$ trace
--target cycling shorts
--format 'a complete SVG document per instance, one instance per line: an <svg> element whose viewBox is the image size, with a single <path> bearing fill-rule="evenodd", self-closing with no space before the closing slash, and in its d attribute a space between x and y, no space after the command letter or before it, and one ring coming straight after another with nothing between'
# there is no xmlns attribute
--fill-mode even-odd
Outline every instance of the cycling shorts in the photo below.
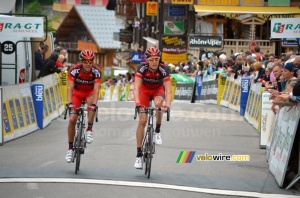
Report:
<svg viewBox="0 0 300 198"><path fill-rule="evenodd" d="M141 105L146 106L144 107L149 107L150 103L150 97L154 98L153 99L157 96L165 97L165 94L164 85L162 85L155 89L150 89L143 85L141 85L140 90L140 101Z"/></svg>
<svg viewBox="0 0 300 198"><path fill-rule="evenodd" d="M74 89L73 88L72 103L76 106L74 107L79 108L81 106L82 102L82 100L87 101L87 97L88 99L89 97L94 95L94 90L88 91L89 92L84 92Z"/></svg>

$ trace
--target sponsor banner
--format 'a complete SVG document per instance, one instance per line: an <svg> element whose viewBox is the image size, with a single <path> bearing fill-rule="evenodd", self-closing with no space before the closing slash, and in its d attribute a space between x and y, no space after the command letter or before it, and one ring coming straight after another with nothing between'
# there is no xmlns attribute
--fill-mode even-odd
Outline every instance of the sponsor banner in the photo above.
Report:
<svg viewBox="0 0 300 198"><path fill-rule="evenodd" d="M247 104L248 97L251 83L250 81L250 77L242 77L241 80L241 87L240 104L240 115L243 116L244 116Z"/></svg>
<svg viewBox="0 0 300 198"><path fill-rule="evenodd" d="M291 39L287 38L283 38L282 41L282 47L297 47L300 43L300 38L295 38Z"/></svg>
<svg viewBox="0 0 300 198"><path fill-rule="evenodd" d="M200 2L197 4L204 5L214 5L212 6L219 5L239 5L239 0L229 0L231 1L224 0L220 1L222 0L201 0L197 1ZM179 1L181 0L177 0Z"/></svg>
<svg viewBox="0 0 300 198"><path fill-rule="evenodd" d="M189 47L204 48L222 48L223 44L223 40L222 36L204 36L190 35L189 39L188 40Z"/></svg>
<svg viewBox="0 0 300 198"><path fill-rule="evenodd" d="M182 5L178 5L174 6L175 5L170 5L168 10L169 12L169 16L185 16L186 14L186 7Z"/></svg>
<svg viewBox="0 0 300 198"><path fill-rule="evenodd" d="M293 145L294 141L295 143L299 140L295 140L295 136L296 134L300 116L300 103L296 106L292 107L284 107L280 109L276 116L276 120L274 124L274 129L273 131L269 154L268 158L269 168L270 171L274 176L279 186L282 187L286 179L286 173L290 160ZM293 185L294 180L288 185L287 189Z"/></svg>
<svg viewBox="0 0 300 198"><path fill-rule="evenodd" d="M187 48L185 47L164 47L162 48L162 52L164 52L170 54L186 54L187 52Z"/></svg>
<svg viewBox="0 0 300 198"><path fill-rule="evenodd" d="M146 60L144 53L140 52L131 52L130 55L130 59L131 63L136 63L138 64L142 62L145 62Z"/></svg>
<svg viewBox="0 0 300 198"><path fill-rule="evenodd" d="M186 44L187 39L185 35L179 35L175 36L163 35L162 38L162 46L165 47L187 47L187 42Z"/></svg>
<svg viewBox="0 0 300 198"><path fill-rule="evenodd" d="M168 52L169 53L162 52L162 60L163 62L167 62L172 63L177 65L179 61L180 62L185 62L187 61L187 57L186 53L178 54L171 54Z"/></svg>
<svg viewBox="0 0 300 198"><path fill-rule="evenodd" d="M156 2L147 2L146 11L146 15L149 16L157 16L158 12L158 3Z"/></svg>
<svg viewBox="0 0 300 198"><path fill-rule="evenodd" d="M240 1L239 5L242 6L264 6L264 0L254 0L256 1L252 0L240 0Z"/></svg>
<svg viewBox="0 0 300 198"><path fill-rule="evenodd" d="M261 101L261 106L262 104L261 111L261 119L260 124L261 122L260 129L260 139L259 148L264 148L268 147L269 148L272 135L273 125L274 125L276 116L275 115L272 111L271 109L272 105L272 100L269 99L270 93L266 91L264 92L262 92Z"/></svg>
<svg viewBox="0 0 300 198"><path fill-rule="evenodd" d="M42 17L7 17L9 16L2 17L0 15L0 36L13 36L15 35L25 37L43 37L44 35L44 26L43 21L44 21Z"/></svg>
<svg viewBox="0 0 300 198"><path fill-rule="evenodd" d="M300 20L298 19L293 18L277 19L277 18L271 20L271 38L299 38L300 36Z"/></svg>
<svg viewBox="0 0 300 198"><path fill-rule="evenodd" d="M270 19L269 20L273 18L299 18L300 16L300 15L292 14L277 14L273 15L267 14L252 14L252 16L261 18L265 20L266 20ZM227 17L233 19L235 19L239 17L240 16L242 16L246 14L244 13L218 13L218 15L223 15L221 16Z"/></svg>
<svg viewBox="0 0 300 198"><path fill-rule="evenodd" d="M164 34L167 34L172 35L177 34L181 35L184 34L184 22L180 21L165 21L164 24Z"/></svg>
<svg viewBox="0 0 300 198"><path fill-rule="evenodd" d="M172 4L193 4L194 2L194 0L172 0Z"/></svg>
<svg viewBox="0 0 300 198"><path fill-rule="evenodd" d="M32 95L35 111L36 109L36 116L37 124L38 128L43 129L43 121L44 115L43 116L44 105L43 103L44 99L44 85L42 84L33 84L32 87Z"/></svg>
<svg viewBox="0 0 300 198"><path fill-rule="evenodd" d="M176 89L174 97L175 100L186 100L191 101L193 96L193 92L194 84L188 83L181 83L177 82Z"/></svg>

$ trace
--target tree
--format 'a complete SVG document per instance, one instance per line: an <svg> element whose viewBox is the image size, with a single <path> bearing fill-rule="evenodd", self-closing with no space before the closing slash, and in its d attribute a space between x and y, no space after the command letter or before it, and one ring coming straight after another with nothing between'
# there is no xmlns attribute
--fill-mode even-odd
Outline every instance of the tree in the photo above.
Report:
<svg viewBox="0 0 300 198"><path fill-rule="evenodd" d="M42 7L38 0L35 0L35 1L29 4L27 11L28 14L42 14Z"/></svg>

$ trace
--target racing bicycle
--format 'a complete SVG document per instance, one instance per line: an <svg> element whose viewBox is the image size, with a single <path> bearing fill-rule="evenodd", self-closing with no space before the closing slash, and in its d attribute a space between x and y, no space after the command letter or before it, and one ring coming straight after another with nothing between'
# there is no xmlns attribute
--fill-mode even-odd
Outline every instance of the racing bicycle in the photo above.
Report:
<svg viewBox="0 0 300 198"><path fill-rule="evenodd" d="M87 111L92 111L87 107L86 106L86 101L82 101L82 103L80 107L75 109L75 110L78 114L78 116L76 124L76 130L74 140L73 150L74 150L72 158L72 160L73 164L75 160L76 164L75 162L75 175L79 171L81 156L82 153L83 155L86 147L86 143L87 145L86 141L85 122L85 118L87 115ZM95 117L95 121L98 122L98 107L96 108ZM64 117L65 120L66 118L67 113L70 109L68 107L66 107Z"/></svg>
<svg viewBox="0 0 300 198"><path fill-rule="evenodd" d="M161 108L159 108L153 107L152 103L153 103L152 98L150 98L150 103L149 107L144 108L144 109L148 116L147 127L146 131L142 144L142 152L143 156L142 159L143 163L145 166L145 176L146 174L148 178L150 178L151 168L151 166L153 155L155 152L155 144L153 141L153 137L154 129L153 122L155 114L154 112L157 111L161 111ZM170 113L169 107L167 111L165 111L167 114L167 121L169 121ZM136 107L135 112L134 119L136 119L137 115L139 109L137 108Z"/></svg>

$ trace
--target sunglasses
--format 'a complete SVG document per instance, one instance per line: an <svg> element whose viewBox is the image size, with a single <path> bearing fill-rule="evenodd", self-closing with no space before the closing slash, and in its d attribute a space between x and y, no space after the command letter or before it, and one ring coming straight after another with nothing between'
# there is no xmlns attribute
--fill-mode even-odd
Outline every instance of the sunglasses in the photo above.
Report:
<svg viewBox="0 0 300 198"><path fill-rule="evenodd" d="M148 61L152 61L150 62L155 61L159 61L161 59L157 57L158 58L148 58Z"/></svg>
<svg viewBox="0 0 300 198"><path fill-rule="evenodd" d="M93 60L83 60L81 61L85 64L93 64Z"/></svg>

